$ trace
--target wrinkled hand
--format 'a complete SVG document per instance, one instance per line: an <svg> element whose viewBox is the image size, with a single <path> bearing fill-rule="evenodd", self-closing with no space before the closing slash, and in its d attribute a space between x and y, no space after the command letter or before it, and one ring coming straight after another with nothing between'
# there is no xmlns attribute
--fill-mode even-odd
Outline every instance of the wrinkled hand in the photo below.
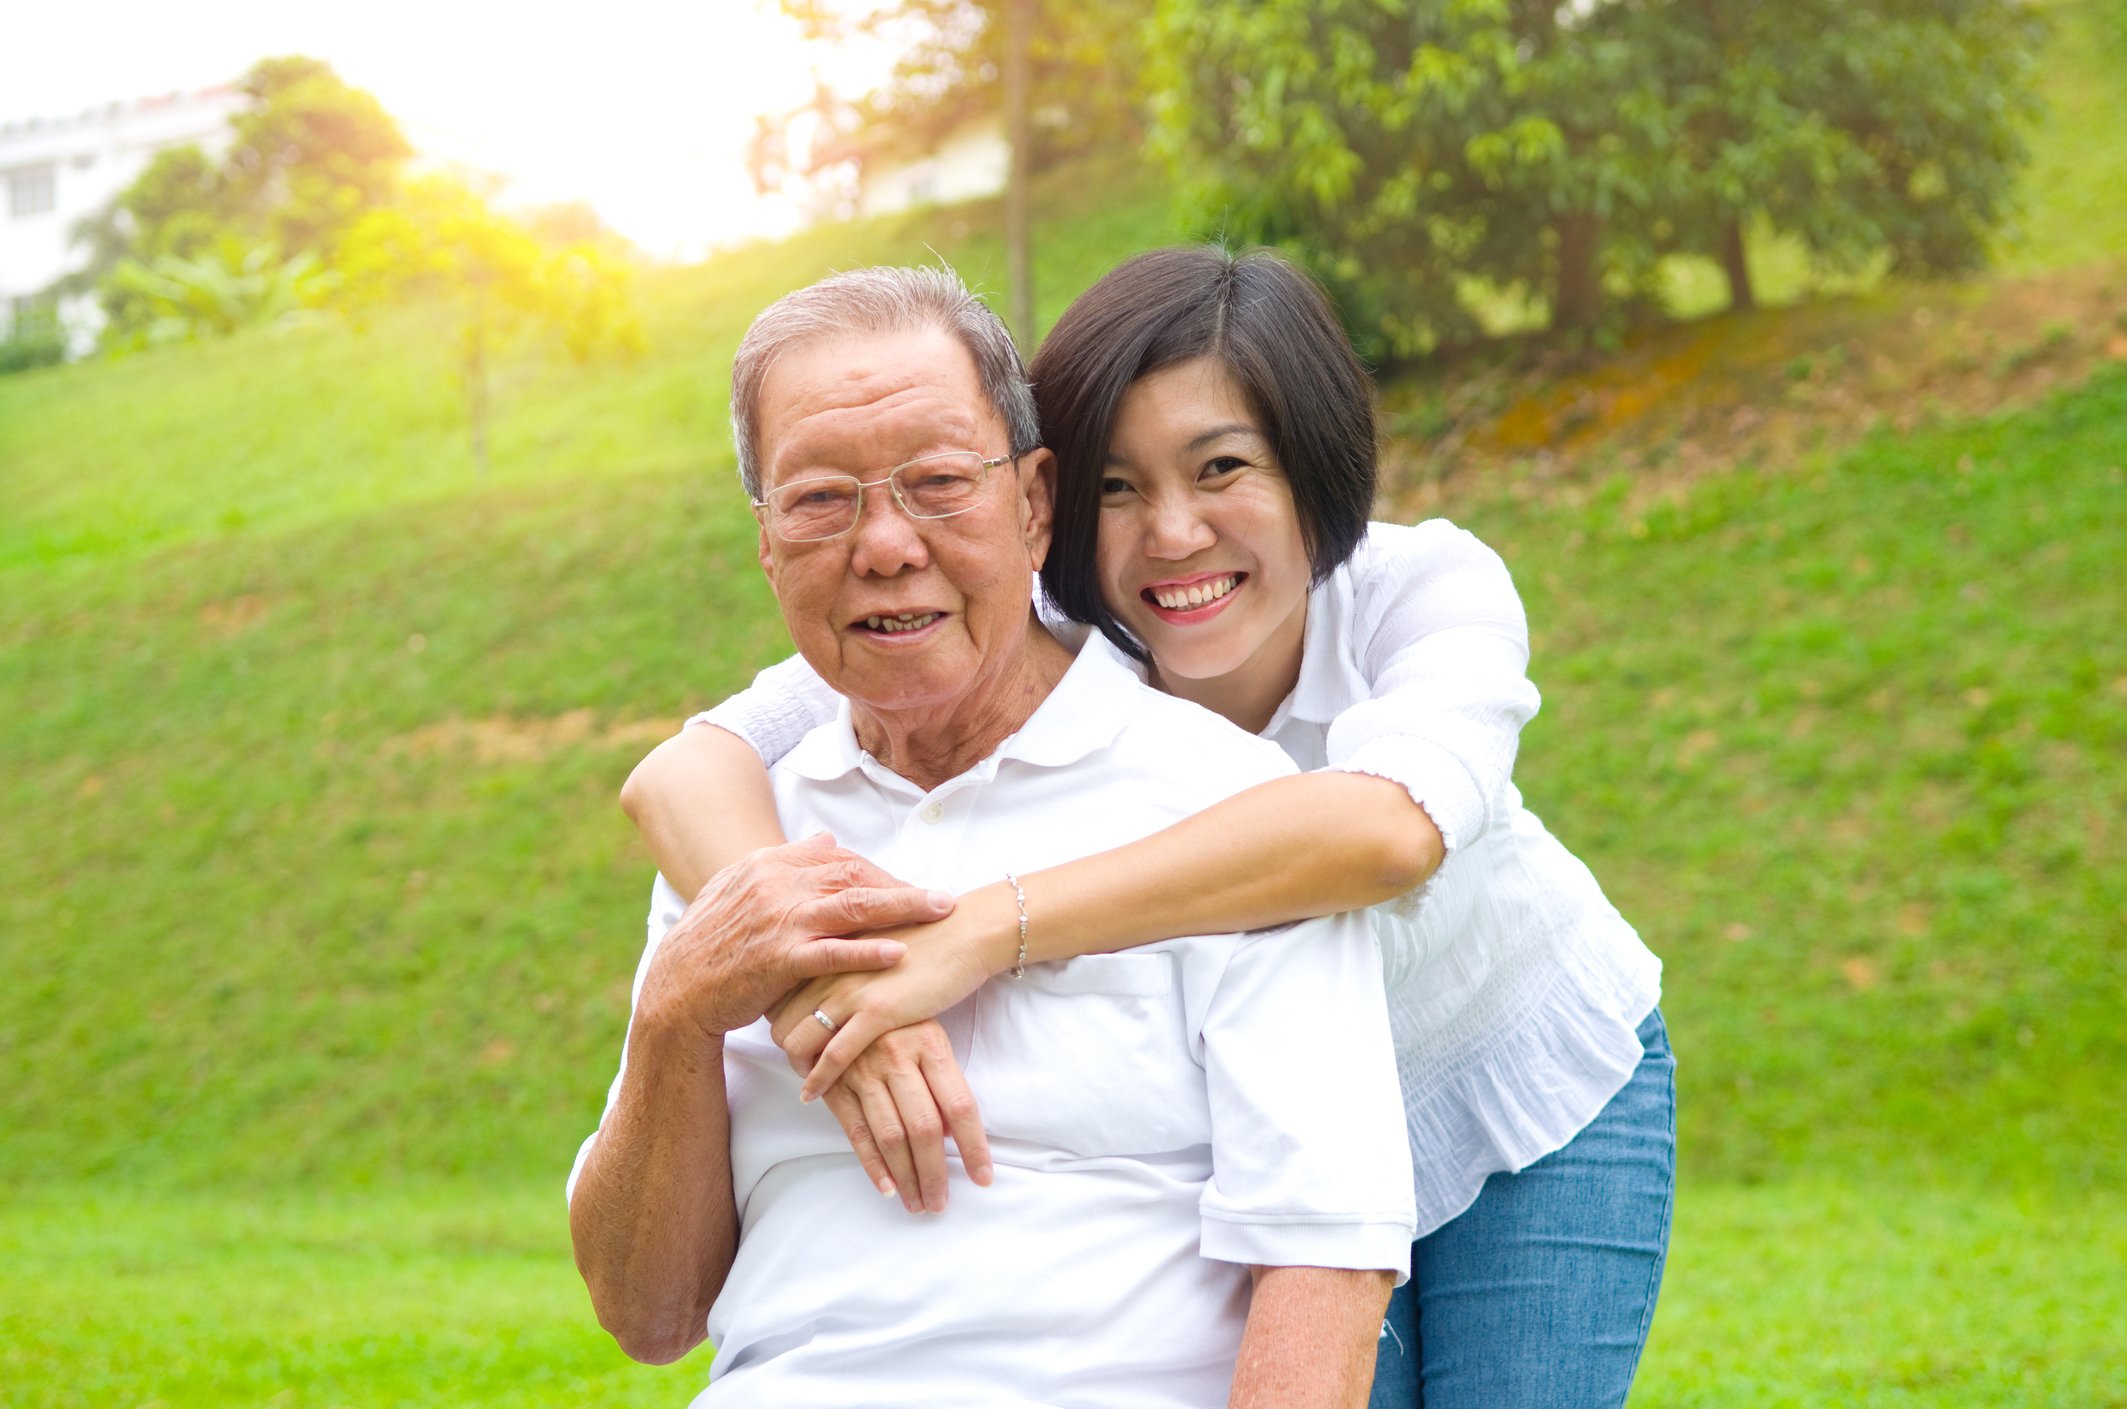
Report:
<svg viewBox="0 0 2127 1409"><path fill-rule="evenodd" d="M861 857L838 848L831 837L823 835L758 851L718 873L661 941L643 985L641 1008L655 1020L692 1023L705 1037L716 1038L754 1022L789 991L823 975L886 968L901 959L906 946L897 940L872 937L844 938L867 930L936 918L950 909L952 897L906 886Z"/></svg>
<svg viewBox="0 0 2127 1409"><path fill-rule="evenodd" d="M924 1022L964 999L999 970L1016 950L1016 908L1007 890L990 886L961 897L950 916L927 923L876 932L872 937L905 943L907 952L898 964L877 971L833 974L805 984L771 1009L773 1036L789 1058L793 1070L806 1077L800 1098L817 1100L841 1079L854 1061L884 1034ZM823 1011L838 1024L832 1034L810 1015Z"/></svg>
<svg viewBox="0 0 2127 1409"><path fill-rule="evenodd" d="M898 1192L908 1212L941 1212L947 1207L947 1173L943 1138L950 1133L972 1182L983 1187L992 1183L993 1167L977 1104L953 1055L944 1029L933 1020L890 1032L866 1047L824 1099L842 1125L867 1174L884 1195Z"/></svg>

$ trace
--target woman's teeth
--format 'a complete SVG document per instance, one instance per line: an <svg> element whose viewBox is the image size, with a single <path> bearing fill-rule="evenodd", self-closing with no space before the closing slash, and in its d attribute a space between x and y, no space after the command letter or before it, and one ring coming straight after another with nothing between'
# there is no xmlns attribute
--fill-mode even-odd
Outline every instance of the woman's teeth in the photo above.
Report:
<svg viewBox="0 0 2127 1409"><path fill-rule="evenodd" d="M869 616L866 623L870 629L889 633L922 629L938 619L939 613L934 612L921 615L903 613L896 616Z"/></svg>
<svg viewBox="0 0 2127 1409"><path fill-rule="evenodd" d="M1185 588L1149 589L1154 600L1163 608L1170 610L1185 610L1201 606L1220 599L1232 592L1240 581L1240 574L1229 574L1224 576L1204 581Z"/></svg>

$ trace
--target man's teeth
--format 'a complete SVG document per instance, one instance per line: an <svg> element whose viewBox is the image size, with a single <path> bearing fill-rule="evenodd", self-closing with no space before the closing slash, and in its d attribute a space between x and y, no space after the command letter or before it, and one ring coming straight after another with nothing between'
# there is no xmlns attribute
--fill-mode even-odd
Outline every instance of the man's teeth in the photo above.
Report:
<svg viewBox="0 0 2127 1409"><path fill-rule="evenodd" d="M1185 588L1152 589L1153 598L1162 607L1169 610L1184 610L1204 605L1222 598L1235 589L1240 579L1239 574L1229 574L1224 576L1204 581Z"/></svg>
<svg viewBox="0 0 2127 1409"><path fill-rule="evenodd" d="M889 633L921 629L935 621L940 614L934 612L920 615L904 613L893 616L870 616L865 620L870 629Z"/></svg>

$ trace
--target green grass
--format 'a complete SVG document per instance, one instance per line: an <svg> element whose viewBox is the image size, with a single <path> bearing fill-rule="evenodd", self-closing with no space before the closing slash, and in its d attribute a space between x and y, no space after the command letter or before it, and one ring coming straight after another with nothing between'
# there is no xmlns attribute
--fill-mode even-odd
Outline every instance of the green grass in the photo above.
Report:
<svg viewBox="0 0 2127 1409"><path fill-rule="evenodd" d="M664 1370L634 1365L599 1331L569 1256L559 1185L539 1189L426 1186L377 1194L292 1192L242 1202L217 1195L147 1200L90 1188L50 1189L0 1215L0 1247L11 1267L0 1301L0 1380L10 1409L130 1409L186 1405L415 1406L679 1406L706 1380L706 1353Z"/></svg>
<svg viewBox="0 0 2127 1409"><path fill-rule="evenodd" d="M675 1409L707 1380L708 1351L656 1370L629 1363L597 1329L570 1261L557 1187L491 1189L453 1182L362 1193L281 1193L240 1202L215 1194L147 1199L90 1188L51 1188L0 1210L0 1246L11 1272L0 1293L0 1375L11 1409L131 1409L280 1404L322 1409L546 1405L593 1409ZM2127 1212L2116 1196L2075 1207L1990 1193L1923 1192L1887 1201L1836 1184L1805 1182L1773 1186L1688 1183L1680 1196L1672 1264L1633 1403L1641 1409L1809 1409L1824 1405L2113 1408L2127 1403L2127 1352L2116 1333L2127 1299L2116 1270L2127 1253Z"/></svg>
<svg viewBox="0 0 2127 1409"><path fill-rule="evenodd" d="M1631 1401L1636 1409L1819 1409L1823 1406L2118 1409L2127 1403L2127 1350L2116 1330L2127 1318L2127 1289L2117 1272L2127 1254L2127 1209L2116 1194L2072 1203L1987 1192L1921 1190L1806 1180L1762 1187L1686 1182L1679 1195L1672 1252L1654 1328Z"/></svg>
<svg viewBox="0 0 2127 1409"><path fill-rule="evenodd" d="M1715 474L1640 504L1622 479L1591 489L1580 502L1520 503L1507 491L1460 515L1516 565L1535 628L1535 674L1550 702L1530 731L1516 774L1531 805L1584 858L1666 958L1676 1046L1699 1094L1683 1118L1692 1167L1730 1179L1786 1178L1832 1167L1859 1175L1966 1176L2083 1191L2127 1175L2127 1134L2114 1118L2127 1049L2117 1024L2127 958L2127 641L2117 563L2127 542L2127 369L2113 369L2083 391L2031 412L1909 436L1876 435L1850 453L1799 472Z"/></svg>

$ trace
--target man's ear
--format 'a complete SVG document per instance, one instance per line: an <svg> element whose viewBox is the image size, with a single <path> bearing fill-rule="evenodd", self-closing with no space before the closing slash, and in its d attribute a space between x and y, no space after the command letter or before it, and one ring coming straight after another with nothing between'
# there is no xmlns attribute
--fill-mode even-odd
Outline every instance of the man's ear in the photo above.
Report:
<svg viewBox="0 0 2127 1409"><path fill-rule="evenodd" d="M757 555L760 565L772 589L776 581L775 568L771 545L771 536L761 510L754 510L757 519L758 537Z"/></svg>
<svg viewBox="0 0 2127 1409"><path fill-rule="evenodd" d="M1046 447L1038 447L1022 457L1019 476L1025 538L1031 562L1037 570L1043 565L1053 536L1056 460L1053 452Z"/></svg>

